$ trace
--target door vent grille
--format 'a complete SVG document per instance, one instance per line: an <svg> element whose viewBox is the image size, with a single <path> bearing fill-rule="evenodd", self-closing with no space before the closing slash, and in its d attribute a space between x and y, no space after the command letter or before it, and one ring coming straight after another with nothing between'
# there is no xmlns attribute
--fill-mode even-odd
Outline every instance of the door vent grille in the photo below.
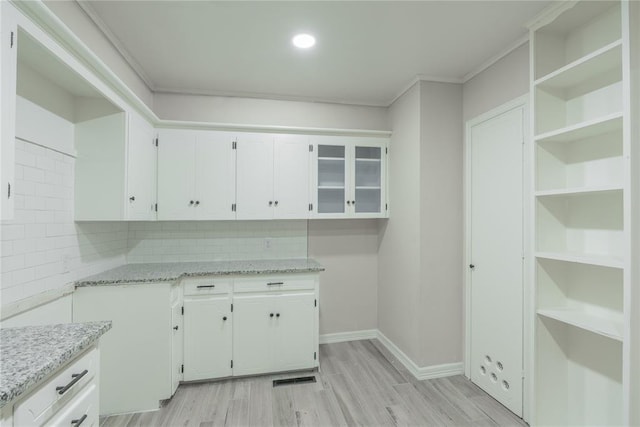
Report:
<svg viewBox="0 0 640 427"><path fill-rule="evenodd" d="M286 385L301 384L312 383L316 383L316 376L302 376L304 377L289 378L285 379L273 380L273 387L281 386Z"/></svg>

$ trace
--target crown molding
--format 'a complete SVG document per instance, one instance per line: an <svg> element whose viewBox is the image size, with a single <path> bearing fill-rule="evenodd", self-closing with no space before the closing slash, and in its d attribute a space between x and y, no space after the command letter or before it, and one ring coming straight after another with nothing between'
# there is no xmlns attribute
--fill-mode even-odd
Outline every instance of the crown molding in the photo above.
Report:
<svg viewBox="0 0 640 427"><path fill-rule="evenodd" d="M384 103L362 102L352 102L341 99L326 97L328 98L288 95L280 95L267 93L251 92L226 91L220 90L204 90L189 88L172 88L158 87L154 90L154 94L192 95L197 96L217 96L224 97L247 98L266 100L274 100L299 102L320 103L325 103L343 105L370 107L382 107L386 108L390 104Z"/></svg>
<svg viewBox="0 0 640 427"><path fill-rule="evenodd" d="M473 71L470 72L463 77L462 83L466 83L473 78L490 67L495 64L521 46L529 42L529 34L527 33L509 45L504 49L499 52L495 55L491 57L477 68Z"/></svg>
<svg viewBox="0 0 640 427"><path fill-rule="evenodd" d="M110 28L99 15L89 1L75 0L75 2L111 44L130 67L146 85L151 92L155 92L155 86L140 64L126 48L122 42L113 32Z"/></svg>

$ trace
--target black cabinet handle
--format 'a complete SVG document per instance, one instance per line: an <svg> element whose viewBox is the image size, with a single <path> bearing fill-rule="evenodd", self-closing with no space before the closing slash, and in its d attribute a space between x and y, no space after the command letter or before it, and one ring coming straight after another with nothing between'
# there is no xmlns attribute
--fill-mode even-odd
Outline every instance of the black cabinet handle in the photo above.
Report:
<svg viewBox="0 0 640 427"><path fill-rule="evenodd" d="M128 199L133 202L134 200L135 202L135 196L132 196Z"/></svg>
<svg viewBox="0 0 640 427"><path fill-rule="evenodd" d="M280 317L280 313L278 313L277 312L276 317Z"/></svg>
<svg viewBox="0 0 640 427"><path fill-rule="evenodd" d="M67 391L74 385L83 377L89 372L86 369L79 374L72 374L72 379L69 383L64 386L60 386L56 387L56 391L61 395L65 393Z"/></svg>
<svg viewBox="0 0 640 427"><path fill-rule="evenodd" d="M469 267L471 270L475 269L475 265L474 264L470 264Z"/></svg>
<svg viewBox="0 0 640 427"><path fill-rule="evenodd" d="M351 205L351 202L349 201L345 202L348 204L346 205Z"/></svg>
<svg viewBox="0 0 640 427"><path fill-rule="evenodd" d="M269 206L272 206L273 205L273 201L269 201Z"/></svg>
<svg viewBox="0 0 640 427"><path fill-rule="evenodd" d="M223 321L226 321L227 319L227 318L225 315L223 318Z"/></svg>
<svg viewBox="0 0 640 427"><path fill-rule="evenodd" d="M86 420L87 416L87 414L84 414L80 419L76 419L71 421L71 423L74 427L78 427L79 426Z"/></svg>
<svg viewBox="0 0 640 427"><path fill-rule="evenodd" d="M278 201L277 200L274 202L275 206L278 206Z"/></svg>
<svg viewBox="0 0 640 427"><path fill-rule="evenodd" d="M179 326L177 325L172 328L177 331L179 328Z"/></svg>
<svg viewBox="0 0 640 427"><path fill-rule="evenodd" d="M216 286L214 285L199 285L198 284L197 289L206 288L213 288Z"/></svg>
<svg viewBox="0 0 640 427"><path fill-rule="evenodd" d="M270 313L270 317L273 317L275 315L272 313Z"/></svg>
<svg viewBox="0 0 640 427"><path fill-rule="evenodd" d="M282 285L285 283L283 282L269 282L268 281L267 286Z"/></svg>
<svg viewBox="0 0 640 427"><path fill-rule="evenodd" d="M196 201L195 204L196 206L200 204L200 201Z"/></svg>
<svg viewBox="0 0 640 427"><path fill-rule="evenodd" d="M192 200L188 203L191 205L195 204L194 203L194 201Z"/></svg>
<svg viewBox="0 0 640 427"><path fill-rule="evenodd" d="M356 201L354 200L351 202L353 206L354 204L355 206Z"/></svg>

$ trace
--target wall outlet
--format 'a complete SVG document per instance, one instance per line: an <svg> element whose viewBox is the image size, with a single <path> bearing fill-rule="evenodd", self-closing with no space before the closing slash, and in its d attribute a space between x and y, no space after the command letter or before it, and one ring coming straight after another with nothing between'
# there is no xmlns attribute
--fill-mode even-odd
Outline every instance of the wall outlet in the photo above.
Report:
<svg viewBox="0 0 640 427"><path fill-rule="evenodd" d="M267 250L271 249L272 245L272 239L270 238L265 238L264 241L264 249Z"/></svg>

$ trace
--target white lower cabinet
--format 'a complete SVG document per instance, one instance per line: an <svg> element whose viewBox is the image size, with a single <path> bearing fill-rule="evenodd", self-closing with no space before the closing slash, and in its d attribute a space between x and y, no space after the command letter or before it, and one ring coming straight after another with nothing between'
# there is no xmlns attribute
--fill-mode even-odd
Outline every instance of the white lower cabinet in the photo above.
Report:
<svg viewBox="0 0 640 427"><path fill-rule="evenodd" d="M184 365L184 352L183 348L184 334L183 304L180 298L176 297L172 303L171 312L172 335L171 346L172 355L171 360L171 395L173 395L178 387L180 382L184 379L183 375Z"/></svg>
<svg viewBox="0 0 640 427"><path fill-rule="evenodd" d="M306 369L317 367L318 335L318 275L314 273L273 276L261 275L223 279L209 278L188 279L183 282L185 295L184 306L185 335L184 340L184 381L190 381Z"/></svg>
<svg viewBox="0 0 640 427"><path fill-rule="evenodd" d="M246 295L234 296L234 338L233 342L234 358L234 375L244 375L312 368L317 360L317 351L314 341L314 330L315 295L312 291L298 294Z"/></svg>
<svg viewBox="0 0 640 427"><path fill-rule="evenodd" d="M98 349L95 345L74 360L70 362L57 373L14 405L12 421L3 422L2 426L73 426L77 425L88 426L98 426L99 420L99 405L98 396L100 360L100 354Z"/></svg>
<svg viewBox="0 0 640 427"><path fill-rule="evenodd" d="M184 303L184 312L185 334L184 338L185 356L184 380L188 381L231 376L232 372L231 364L232 358L232 332L233 328L231 312L231 297L229 293L225 295L217 295L186 297Z"/></svg>
<svg viewBox="0 0 640 427"><path fill-rule="evenodd" d="M127 284L79 287L73 294L73 322L82 322L104 320L112 320L112 330L101 339L101 377L99 397L101 415L150 410L158 409L160 401L171 397L178 382L172 372L175 371L172 358L174 354L180 357L181 341L176 341L173 334L176 326L172 318L172 307L174 303L182 304L179 285L166 282L161 283ZM179 346L172 348L172 343Z"/></svg>

